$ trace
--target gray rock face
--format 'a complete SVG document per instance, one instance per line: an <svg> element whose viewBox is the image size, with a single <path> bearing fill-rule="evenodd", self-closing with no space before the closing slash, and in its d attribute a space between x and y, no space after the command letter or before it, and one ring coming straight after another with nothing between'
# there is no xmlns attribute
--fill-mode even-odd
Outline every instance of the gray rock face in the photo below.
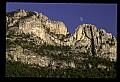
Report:
<svg viewBox="0 0 120 82"><path fill-rule="evenodd" d="M6 24L7 28L6 26L7 29L11 27L17 27L20 29L17 31L21 31L20 30L25 33L28 34L26 33L32 34L32 33L44 40L46 43L53 44L55 42L57 44L62 44L64 43L59 41L61 40L55 38L55 36L54 38L52 34L52 37L50 33L54 33L54 35L66 35L67 33L67 29L64 23L62 22L56 21L52 21L46 16L41 13L39 14L36 12L27 11L23 10L18 10L14 12L13 12L11 16L11 13L8 13L6 16ZM54 42L50 39L53 38Z"/></svg>
<svg viewBox="0 0 120 82"><path fill-rule="evenodd" d="M59 21L52 21L46 16L41 13L34 12L22 10L18 10L10 13L8 13L6 15L6 34L7 38L5 39L9 39L14 42L17 38L18 39L16 36L19 36L24 33L25 35L29 34L31 36L35 36L31 38L33 39L27 39L28 42L34 41L36 46L37 45L40 46L45 44L43 43L46 43L50 45L60 45L69 46L73 49L70 50L76 51L88 53L89 51L89 54L94 56L99 57L110 60L111 61L116 61L117 59L117 41L115 37L110 33L108 33L103 29L97 29L96 26L95 26L91 24L83 24L78 26L74 34L70 34L68 31L67 33L67 29L64 23ZM56 65L57 67L57 63L61 63L62 65L61 64L62 69L65 65L65 67L69 66L74 68L76 67L74 62L72 61L68 63L61 61L54 61L51 58L39 56L35 56L36 53L34 53L29 50L24 50L21 46L17 46L17 47L10 49L13 51L6 52L6 57L11 60L13 59L16 61L20 60L20 61L31 64L39 64L39 65L44 67L49 65L51 63L53 66L54 69ZM22 37L19 37L19 39L23 39ZM52 64L51 61L51 59L52 60ZM14 35L15 37L12 36ZM99 65L98 67L100 67ZM91 65L90 66L91 68Z"/></svg>
<svg viewBox="0 0 120 82"><path fill-rule="evenodd" d="M106 31L102 29L97 29L94 25L88 24L84 24L80 26L79 26L76 31L76 34L73 35L75 36L77 41L76 40L75 46L81 50L81 51L85 52L90 51L92 55L98 56L103 58L108 59L112 61L112 60L116 61L117 55L117 42L114 36L113 37L111 33L106 33Z"/></svg>

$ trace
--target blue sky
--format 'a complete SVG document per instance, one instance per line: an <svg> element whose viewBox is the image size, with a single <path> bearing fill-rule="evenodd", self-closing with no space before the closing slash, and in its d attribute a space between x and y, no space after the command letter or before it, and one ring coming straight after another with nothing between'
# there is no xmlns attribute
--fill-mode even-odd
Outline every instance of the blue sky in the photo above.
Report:
<svg viewBox="0 0 120 82"><path fill-rule="evenodd" d="M10 2L6 4L6 12L10 12L13 11L17 9L21 9L33 11L37 11L38 13L42 13L47 16L48 16L49 19L57 21L61 21L64 22L67 27L68 31L69 32L73 34L74 33L76 28L81 24L93 24L98 28L102 28L106 30L106 31L112 33L116 38L117 36L117 4L99 4L93 3L95 4L83 3L21 3L16 2L12 3ZM82 17L83 19L83 20L81 19Z"/></svg>

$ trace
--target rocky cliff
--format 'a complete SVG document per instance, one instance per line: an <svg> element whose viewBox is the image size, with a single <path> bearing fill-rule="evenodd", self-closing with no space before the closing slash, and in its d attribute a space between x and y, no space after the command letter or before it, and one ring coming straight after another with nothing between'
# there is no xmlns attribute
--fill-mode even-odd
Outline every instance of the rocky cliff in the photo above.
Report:
<svg viewBox="0 0 120 82"><path fill-rule="evenodd" d="M78 26L78 28L76 30L75 34L73 35L76 39L77 40L74 46L76 48L82 51L88 52L89 50L92 55L108 59L112 60L110 61L115 60L116 62L117 56L117 42L114 36L113 37L111 33L107 33L104 29L100 28L102 29L97 29L94 25L89 24L85 24Z"/></svg>
<svg viewBox="0 0 120 82"><path fill-rule="evenodd" d="M10 60L20 61L24 63L33 64L39 64L39 65L44 67L45 66L51 65L54 67L60 64L61 64L61 67L67 67L69 66L74 68L78 65L73 61L79 61L86 60L86 59L81 57L77 57L80 52L83 53L87 53L92 56L101 58L106 59L112 61L116 61L117 59L117 41L115 37L110 33L108 33L103 29L97 29L96 26L89 24L83 24L78 26L74 34L69 34L71 33L67 32L67 28L63 22L59 21L53 21L51 20L46 16L41 13L33 12L19 9L19 10L7 13L6 14L6 41L7 45L6 52L6 58ZM61 56L65 57L69 59L69 55L71 58L69 62L63 61L54 60L57 59L62 59ZM57 57L55 59L53 58L51 57ZM50 55L50 57L46 57L49 55ZM43 55L45 56L40 56Z"/></svg>
<svg viewBox="0 0 120 82"><path fill-rule="evenodd" d="M49 20L47 16L42 15L42 13L38 14L37 12L34 12L22 10L16 10L18 11L11 12L6 14L6 26L8 30L11 27L15 27L15 29L19 30L15 32L18 33L16 34L22 33L22 32L31 34L32 33L39 37L45 41L50 44L52 44L51 38L52 39L56 41L53 41L57 43L60 44L60 40L56 39L57 38L52 35L66 35L67 33L67 29L64 23L63 22L55 21L51 21L50 18Z"/></svg>

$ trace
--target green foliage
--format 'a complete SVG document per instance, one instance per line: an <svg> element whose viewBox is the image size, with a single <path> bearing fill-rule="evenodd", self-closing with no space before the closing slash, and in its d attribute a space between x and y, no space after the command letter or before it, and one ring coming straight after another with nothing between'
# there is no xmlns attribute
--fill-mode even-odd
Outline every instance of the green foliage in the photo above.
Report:
<svg viewBox="0 0 120 82"><path fill-rule="evenodd" d="M16 45L15 42L14 42L9 39L7 39L6 42L6 50L8 50L10 48L15 46Z"/></svg>
<svg viewBox="0 0 120 82"><path fill-rule="evenodd" d="M40 67L36 65L32 65L24 64L20 62L13 62L9 60L7 60L6 63L6 77L43 77L48 78L46 77L57 78L115 78L116 76L116 68L113 68L109 71L108 71L105 69L103 70L99 68L89 68L85 69L80 67L73 68L69 68L63 69L59 67L58 67L54 70L50 67ZM116 67L116 64L114 63L111 64L115 67ZM33 66L35 67L32 67Z"/></svg>

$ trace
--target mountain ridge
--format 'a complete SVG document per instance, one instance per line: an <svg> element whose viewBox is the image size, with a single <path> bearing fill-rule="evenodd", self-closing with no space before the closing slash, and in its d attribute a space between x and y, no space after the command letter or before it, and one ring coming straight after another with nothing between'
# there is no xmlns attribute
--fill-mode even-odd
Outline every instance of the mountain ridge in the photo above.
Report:
<svg viewBox="0 0 120 82"><path fill-rule="evenodd" d="M94 58L101 58L105 60L106 61L116 62L117 60L117 41L115 37L110 33L108 33L103 29L97 29L97 27L91 24L83 24L78 26L74 34L67 32L67 28L63 22L59 21L53 21L51 20L46 16L41 13L34 12L30 11L22 10L19 9L13 12L6 13L6 57L8 60L15 61L19 61L25 64L27 64L38 65L42 67L47 67L51 65L52 69L57 69L58 65L61 68L65 69L71 67L69 68L74 68L81 67L85 68L87 67L79 63L85 61L91 61L91 57ZM104 65L98 64L97 67L102 69L107 68L108 70L111 68ZM88 67L91 68L91 66L95 66L88 63Z"/></svg>

